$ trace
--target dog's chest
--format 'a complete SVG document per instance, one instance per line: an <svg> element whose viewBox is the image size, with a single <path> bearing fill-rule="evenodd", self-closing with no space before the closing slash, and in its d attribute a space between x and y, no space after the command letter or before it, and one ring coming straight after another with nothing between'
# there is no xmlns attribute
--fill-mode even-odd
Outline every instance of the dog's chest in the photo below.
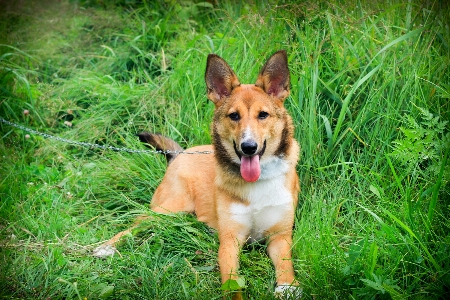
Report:
<svg viewBox="0 0 450 300"><path fill-rule="evenodd" d="M240 196L248 202L246 203L234 203L230 205L230 210L233 220L245 226L246 230L244 234L249 235L250 239L255 240L262 239L266 234L268 230L282 220L286 214L292 207L292 194L285 186L285 176L281 176L271 179L258 181L250 185L244 190Z"/></svg>

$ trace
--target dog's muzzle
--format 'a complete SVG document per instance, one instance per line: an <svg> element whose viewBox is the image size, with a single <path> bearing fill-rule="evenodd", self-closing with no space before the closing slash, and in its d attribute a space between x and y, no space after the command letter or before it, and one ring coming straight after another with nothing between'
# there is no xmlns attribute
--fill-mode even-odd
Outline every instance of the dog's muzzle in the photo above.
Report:
<svg viewBox="0 0 450 300"><path fill-rule="evenodd" d="M260 157L264 154L266 147L266 141L264 141L263 147L259 153L256 153L258 146L257 142L252 141L248 141L241 143L241 151L237 150L237 146L235 141L233 141L234 148L235 152L239 159L241 159L243 155L244 156L248 156L259 155Z"/></svg>

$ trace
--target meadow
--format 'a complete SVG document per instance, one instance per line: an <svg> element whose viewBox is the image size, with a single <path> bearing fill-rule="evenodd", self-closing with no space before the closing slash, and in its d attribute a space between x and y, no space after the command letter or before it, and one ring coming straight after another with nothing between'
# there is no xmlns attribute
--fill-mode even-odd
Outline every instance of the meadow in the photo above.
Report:
<svg viewBox="0 0 450 300"><path fill-rule="evenodd" d="M0 1L0 118L63 139L106 146L143 150L135 134L144 131L159 132L176 140L184 147L210 143L210 124L214 105L207 100L204 74L207 54L216 53L228 61L242 82L253 84L262 65L275 50L287 50L291 75L291 94L285 103L295 122L295 135L302 148L298 170L302 188L299 198L292 249L295 273L304 290L303 299L444 299L450 296L450 49L450 9L446 1L354 1L350 0L314 1L216 1L46 0L42 1ZM218 239L216 233L190 215L156 216L147 207L167 167L163 156L149 153L133 153L83 146L29 132L0 121L0 299L220 299L233 293L222 290L217 262ZM273 299L274 271L264 243L247 245L240 255L243 291L245 299ZM140 213L155 216L122 242L113 258L99 259L92 256L92 250L116 233L129 227Z"/></svg>

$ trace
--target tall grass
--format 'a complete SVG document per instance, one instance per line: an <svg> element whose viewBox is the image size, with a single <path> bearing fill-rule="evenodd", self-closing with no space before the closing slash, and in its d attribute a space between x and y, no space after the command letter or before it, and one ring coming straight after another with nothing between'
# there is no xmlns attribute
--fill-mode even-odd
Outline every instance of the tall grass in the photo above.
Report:
<svg viewBox="0 0 450 300"><path fill-rule="evenodd" d="M213 106L205 97L204 71L207 54L213 52L225 58L244 82L252 83L268 55L279 49L288 50L291 75L291 96L285 101L296 125L296 137L303 148L298 169L302 188L295 226L293 252L294 266L307 298L371 298L375 299L444 298L450 289L449 224L450 131L449 30L450 10L443 2L387 1L381 3L341 1L309 3L247 3L161 2L117 1L112 3L49 1L44 6L34 2L22 7L10 4L0 14L0 113L3 118L47 133L84 142L141 148L134 134L141 131L158 131L177 140L184 147L208 143ZM75 298L218 299L222 297L216 255L219 242L214 232L188 215L159 217L125 240L114 257L99 261L90 255L93 248L130 224L139 213L151 214L147 205L166 168L163 157L83 148L42 138L0 123L0 176L1 296L7 298ZM246 280L245 298L273 299L274 271L263 244L247 246L241 254L241 274Z"/></svg>

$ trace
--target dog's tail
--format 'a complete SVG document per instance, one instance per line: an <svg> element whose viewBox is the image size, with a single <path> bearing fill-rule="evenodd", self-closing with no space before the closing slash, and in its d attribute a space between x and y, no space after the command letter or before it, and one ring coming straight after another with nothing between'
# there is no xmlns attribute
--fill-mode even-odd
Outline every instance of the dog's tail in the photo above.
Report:
<svg viewBox="0 0 450 300"><path fill-rule="evenodd" d="M169 138L159 134L146 132L141 133L137 134L141 142L148 144L154 148L159 151L170 151L174 153L163 153L167 159L167 163L170 164L180 152L184 150L180 145L173 140Z"/></svg>

